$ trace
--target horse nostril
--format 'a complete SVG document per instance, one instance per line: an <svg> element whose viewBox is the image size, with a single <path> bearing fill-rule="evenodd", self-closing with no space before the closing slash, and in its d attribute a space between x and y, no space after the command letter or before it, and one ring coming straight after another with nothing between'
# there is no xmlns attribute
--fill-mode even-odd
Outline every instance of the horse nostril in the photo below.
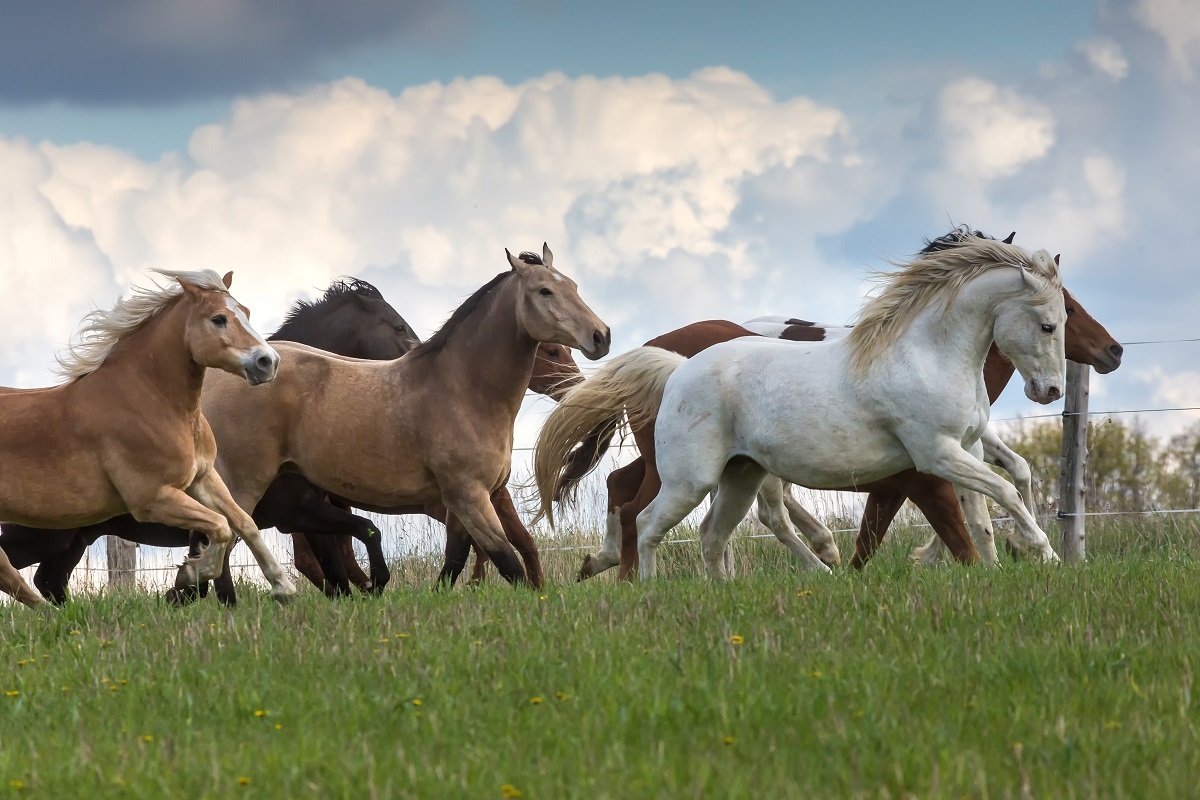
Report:
<svg viewBox="0 0 1200 800"><path fill-rule="evenodd" d="M1053 386L1048 389L1047 393L1052 402L1062 397L1062 393L1058 386Z"/></svg>
<svg viewBox="0 0 1200 800"><path fill-rule="evenodd" d="M1123 347L1120 343L1115 343L1109 346L1108 350L1111 355L1116 358L1121 358L1123 354Z"/></svg>
<svg viewBox="0 0 1200 800"><path fill-rule="evenodd" d="M592 338L593 342L597 347L601 347L605 345L605 335L598 330L594 330Z"/></svg>
<svg viewBox="0 0 1200 800"><path fill-rule="evenodd" d="M267 355L261 355L256 360L256 366L261 370L265 372L270 370L274 363L273 359Z"/></svg>

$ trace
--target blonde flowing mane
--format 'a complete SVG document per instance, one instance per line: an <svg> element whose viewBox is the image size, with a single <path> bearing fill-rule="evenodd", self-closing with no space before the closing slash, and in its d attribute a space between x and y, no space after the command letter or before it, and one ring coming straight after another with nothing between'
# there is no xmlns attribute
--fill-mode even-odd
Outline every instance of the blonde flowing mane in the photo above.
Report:
<svg viewBox="0 0 1200 800"><path fill-rule="evenodd" d="M67 346L66 351L56 355L58 374L69 380L77 379L93 372L100 367L119 341L139 329L153 318L169 303L182 294L181 279L202 288L223 292L227 290L220 276L212 270L182 271L156 269L152 271L171 280L166 286L156 284L150 288L133 286L128 296L120 298L110 310L96 310L85 316L81 327Z"/></svg>
<svg viewBox="0 0 1200 800"><path fill-rule="evenodd" d="M900 268L893 272L877 272L873 274L882 287L880 292L863 306L856 318L856 324L847 338L852 369L860 375L902 335L923 310L935 304L948 307L968 283L990 270L1008 267L1025 269L1044 280L1044 287L1030 300L1034 303L1050 302L1063 289L1056 261L1043 249L1030 253L1018 246L989 238L966 234L938 250L921 254L907 262L890 262Z"/></svg>

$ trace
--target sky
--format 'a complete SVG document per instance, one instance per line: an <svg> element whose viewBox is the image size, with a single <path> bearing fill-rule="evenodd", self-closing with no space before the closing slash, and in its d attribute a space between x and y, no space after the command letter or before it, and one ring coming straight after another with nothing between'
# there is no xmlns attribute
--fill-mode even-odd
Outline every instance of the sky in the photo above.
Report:
<svg viewBox="0 0 1200 800"><path fill-rule="evenodd" d="M0 5L0 385L54 384L53 359L90 308L107 306L152 268L234 270L233 291L268 333L296 299L313 297L336 276L371 280L424 337L466 296L506 265L503 249L537 249L546 240L584 298L612 327L614 355L693 320L778 314L846 324L870 288L865 276L959 223L1061 255L1065 281L1082 304L1122 342L1200 337L1200 277L1194 245L1200 185L1200 0L1016 2L789 3L365 0L111 0L47 0ZM1120 371L1091 379L1093 409L1200 406L1200 343L1130 346ZM993 409L996 418L1062 411L1032 405L1015 386ZM1137 416L1151 433L1169 434L1200 418L1195 412ZM531 442L543 402L522 415L517 440Z"/></svg>

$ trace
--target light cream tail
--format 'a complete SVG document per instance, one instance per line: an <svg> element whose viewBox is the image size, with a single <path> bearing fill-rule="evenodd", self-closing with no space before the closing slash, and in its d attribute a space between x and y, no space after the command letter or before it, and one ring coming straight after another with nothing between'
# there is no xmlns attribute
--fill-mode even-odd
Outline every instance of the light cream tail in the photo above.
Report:
<svg viewBox="0 0 1200 800"><path fill-rule="evenodd" d="M552 502L572 449L599 424L624 412L632 429L639 429L655 420L667 381L672 373L687 360L684 356L656 347L639 347L613 359L584 381L571 388L547 418L540 432L534 448L534 473L540 499L539 517L546 516L553 526Z"/></svg>

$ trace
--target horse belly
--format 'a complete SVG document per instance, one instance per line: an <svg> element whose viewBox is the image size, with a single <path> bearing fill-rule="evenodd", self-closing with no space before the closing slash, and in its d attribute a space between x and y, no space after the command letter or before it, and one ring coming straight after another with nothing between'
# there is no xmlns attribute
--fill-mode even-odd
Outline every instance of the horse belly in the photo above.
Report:
<svg viewBox="0 0 1200 800"><path fill-rule="evenodd" d="M835 406L812 403L809 413L771 414L767 411L746 419L753 421L752 428L742 435L744 454L754 459L770 472L790 482L816 489L829 489L859 485L890 476L914 465L902 444L877 421L863 419L842 413Z"/></svg>

